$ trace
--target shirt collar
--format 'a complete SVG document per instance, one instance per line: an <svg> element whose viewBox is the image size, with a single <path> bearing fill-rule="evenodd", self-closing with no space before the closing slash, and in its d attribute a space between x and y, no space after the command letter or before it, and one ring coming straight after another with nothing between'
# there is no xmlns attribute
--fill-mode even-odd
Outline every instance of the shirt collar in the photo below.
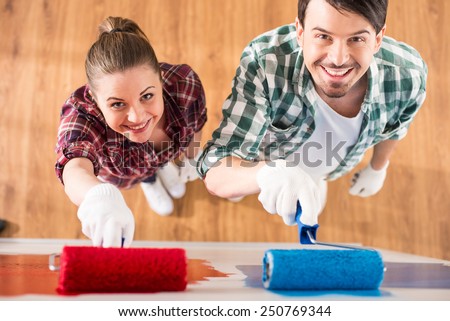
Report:
<svg viewBox="0 0 450 321"><path fill-rule="evenodd" d="M91 95L90 93L90 89L89 85L86 84L85 86L80 88L83 92L83 102L84 100L85 104L83 104L83 107L88 113L93 115L102 121L106 124L106 121L103 114L94 99Z"/></svg>
<svg viewBox="0 0 450 321"><path fill-rule="evenodd" d="M368 82L368 87L365 99L364 98L364 103L369 104L374 103L379 101L380 97L380 75L378 65L374 57L373 56L372 60L371 64L370 64L367 72Z"/></svg>

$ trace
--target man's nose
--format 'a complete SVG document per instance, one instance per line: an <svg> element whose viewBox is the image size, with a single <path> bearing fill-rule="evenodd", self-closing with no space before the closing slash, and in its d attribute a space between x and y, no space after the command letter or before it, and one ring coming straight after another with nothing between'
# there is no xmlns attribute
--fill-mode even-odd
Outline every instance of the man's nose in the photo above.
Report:
<svg viewBox="0 0 450 321"><path fill-rule="evenodd" d="M335 65L336 67L343 66L349 59L349 51L347 46L348 45L343 42L339 41L336 41L330 46L328 56L329 61Z"/></svg>

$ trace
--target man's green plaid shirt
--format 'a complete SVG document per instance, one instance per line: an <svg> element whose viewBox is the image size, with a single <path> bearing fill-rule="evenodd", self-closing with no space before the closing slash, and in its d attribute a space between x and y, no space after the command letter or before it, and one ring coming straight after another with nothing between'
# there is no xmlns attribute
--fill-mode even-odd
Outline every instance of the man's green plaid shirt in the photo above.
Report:
<svg viewBox="0 0 450 321"><path fill-rule="evenodd" d="M272 160L283 158L296 151L311 135L315 128L314 118L316 102L311 75L305 66L302 51L297 42L295 26L291 24L277 28L254 39L244 50L232 86L232 92L223 105L223 119L219 127L213 133L212 138L206 145L199 164L199 171L203 178L209 169L219 160L228 156L235 156L249 161ZM364 115L358 140L335 170L326 179L333 180L352 170L362 159L366 150L378 143L388 139L401 140L406 134L409 126L425 99L426 89L427 66L415 49L405 44L385 36L379 53L376 53L368 70L368 89L361 108Z"/></svg>

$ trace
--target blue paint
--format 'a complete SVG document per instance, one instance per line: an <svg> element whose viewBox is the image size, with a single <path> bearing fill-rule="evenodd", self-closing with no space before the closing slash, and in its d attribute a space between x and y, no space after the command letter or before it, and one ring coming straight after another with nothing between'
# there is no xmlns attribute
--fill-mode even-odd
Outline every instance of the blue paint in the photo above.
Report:
<svg viewBox="0 0 450 321"><path fill-rule="evenodd" d="M384 279L381 287L402 288L415 288L450 289L450 266L446 266L438 263L401 263L385 262L386 270Z"/></svg>
<svg viewBox="0 0 450 321"><path fill-rule="evenodd" d="M383 282L381 285L382 288L405 288L428 289L450 289L450 266L446 266L442 264L432 263L401 263L385 262L386 270ZM321 296L333 294L334 295L365 297L386 297L391 295L388 291L382 289L370 291L270 291L280 295L293 297L294 296L302 297ZM247 287L264 289L262 282L262 277L263 269L261 265L240 265L235 267L246 276L245 283Z"/></svg>
<svg viewBox="0 0 450 321"><path fill-rule="evenodd" d="M323 296L332 294L335 295L351 296L366 297L371 297L390 296L389 292L377 290L366 290L345 291L341 290L337 291L309 291L291 290L287 291L275 290L270 290L270 292L278 294L283 296L296 297L300 297ZM246 276L245 283L247 287L264 289L262 282L262 277L263 269L261 265L240 265L235 267L242 272Z"/></svg>

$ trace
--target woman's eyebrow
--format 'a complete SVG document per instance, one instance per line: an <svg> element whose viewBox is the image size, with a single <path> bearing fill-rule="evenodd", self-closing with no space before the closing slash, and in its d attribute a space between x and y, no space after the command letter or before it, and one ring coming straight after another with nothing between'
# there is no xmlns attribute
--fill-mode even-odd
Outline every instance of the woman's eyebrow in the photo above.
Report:
<svg viewBox="0 0 450 321"><path fill-rule="evenodd" d="M155 88L155 86L150 86L148 87L139 94L141 95L147 91L147 90L151 88Z"/></svg>

